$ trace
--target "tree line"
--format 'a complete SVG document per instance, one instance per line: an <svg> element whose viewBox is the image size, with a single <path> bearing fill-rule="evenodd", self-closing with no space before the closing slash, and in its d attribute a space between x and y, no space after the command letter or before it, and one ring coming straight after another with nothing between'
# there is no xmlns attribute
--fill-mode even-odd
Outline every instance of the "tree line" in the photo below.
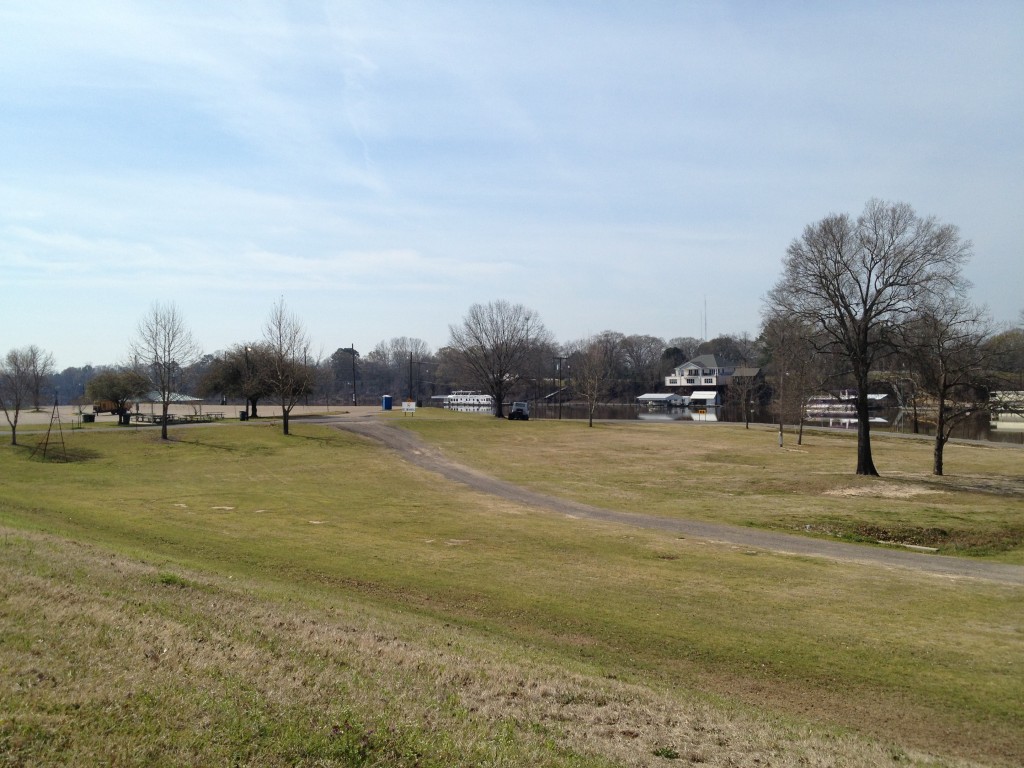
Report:
<svg viewBox="0 0 1024 768"><path fill-rule="evenodd" d="M763 371L764 377L736 380L726 404L735 416L748 421L754 403L770 402L781 433L785 423L802 426L808 396L821 392L854 391L858 426L857 474L877 474L871 450L869 393L883 389L896 393L902 404L936 424L934 473L942 474L942 450L956 425L993 407L992 390L1024 388L1024 310L1017 328L997 328L983 307L972 304L963 268L973 249L954 226L918 215L908 204L871 200L860 215L832 214L808 226L787 248L779 281L763 296L759 334L725 335L709 340L684 337L669 339L609 331L559 344L534 310L504 300L472 305L460 321L449 326L448 344L437 351L418 338L395 337L362 354L352 346L339 348L327 357L315 353L301 320L280 301L271 310L258 337L205 356L174 305L155 304L139 324L127 361L114 367L53 370L53 357L34 346L10 351L0 365L0 400L16 442L17 412L30 401L38 410L44 381L85 401L106 400L122 415L134 398L155 390L166 414L173 392L189 392L245 404L245 417L256 418L261 401L280 406L286 435L292 409L300 402L368 403L385 394L418 400L460 389L476 389L492 395L499 418L508 399L572 399L586 404L591 419L600 402L631 402L642 393L662 390L665 376L681 364L704 354Z"/></svg>

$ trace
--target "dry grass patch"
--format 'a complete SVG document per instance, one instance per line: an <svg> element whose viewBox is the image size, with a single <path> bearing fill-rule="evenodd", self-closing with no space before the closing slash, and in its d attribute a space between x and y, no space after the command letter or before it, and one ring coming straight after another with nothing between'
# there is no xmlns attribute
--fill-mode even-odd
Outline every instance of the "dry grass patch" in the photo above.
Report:
<svg viewBox="0 0 1024 768"><path fill-rule="evenodd" d="M23 762L49 762L63 748L85 756L116 732L129 763L142 764L146 745L184 764L360 764L600 765L602 761L641 765L683 757L727 764L779 763L876 764L885 757L938 753L937 765L969 757L992 765L1018 765L1024 755L1022 600L1020 589L732 548L619 525L571 521L448 482L361 438L301 424L290 439L269 428L238 426L188 432L189 438L162 445L146 435L96 432L81 436L98 458L73 465L46 465L0 450L0 522L12 528L0 587L15 609L3 615L0 661L25 684L1 709ZM739 506L765 523L769 502L781 521L813 520L827 512L843 522L910 513L979 528L979 510L1002 526L1015 510L988 505L966 509L960 491L913 499L829 498L821 491L853 485L849 474L829 473L827 452L805 454L814 492L801 492L782 458L767 470L775 489L756 492L765 454L743 464L745 435L711 429L693 455L701 464L650 490L629 466L629 457L604 463L608 473L631 479L644 507L711 511ZM546 483L562 475L610 483L592 468L585 445L610 458L619 435L650 440L660 432L553 430L549 435L577 452L574 461L539 468ZM478 455L530 464L530 453L492 435L535 434L492 420L465 425L437 420L436 429L471 445L480 435ZM88 717L60 708L73 680ZM715 484L720 481L748 494L730 506ZM119 679L133 696L121 698L106 678ZM653 443L647 452L668 454L668 444ZM66 740L84 722L82 741Z"/></svg>
<svg viewBox="0 0 1024 768"><path fill-rule="evenodd" d="M924 755L736 707L551 666L453 625L427 624L353 603L318 609L223 579L177 570L173 572L48 537L6 532L2 565L5 603L0 665L9 684L0 691L0 752L3 764L145 765L170 764L429 766L433 765L644 766L675 759L715 766L777 765L786 766L969 765L958 761L935 762Z"/></svg>
<svg viewBox="0 0 1024 768"><path fill-rule="evenodd" d="M887 482L875 482L868 485L864 485L828 490L823 493L828 496L852 497L857 496L868 496L876 498L907 499L920 495L942 493L942 490L920 486L904 485Z"/></svg>

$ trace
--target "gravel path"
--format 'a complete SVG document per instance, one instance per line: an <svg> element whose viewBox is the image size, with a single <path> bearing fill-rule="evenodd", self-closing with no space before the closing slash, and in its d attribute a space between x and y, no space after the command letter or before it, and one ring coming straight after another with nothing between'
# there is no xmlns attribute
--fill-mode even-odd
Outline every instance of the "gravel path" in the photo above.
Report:
<svg viewBox="0 0 1024 768"><path fill-rule="evenodd" d="M414 433L375 419L343 416L322 420L326 424L355 433L382 443L416 466L468 486L474 490L533 507L577 518L640 527L745 548L912 570L943 577L979 579L1024 587L1024 566L1018 566L872 546L853 544L723 524L661 517L642 513L609 510L547 495L492 477L449 459L438 449L425 443Z"/></svg>

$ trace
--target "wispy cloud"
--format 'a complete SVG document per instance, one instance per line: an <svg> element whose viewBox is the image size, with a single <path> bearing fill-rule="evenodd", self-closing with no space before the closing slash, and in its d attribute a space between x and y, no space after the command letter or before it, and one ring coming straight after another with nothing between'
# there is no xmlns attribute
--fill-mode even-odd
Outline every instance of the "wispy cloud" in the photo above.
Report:
<svg viewBox="0 0 1024 768"><path fill-rule="evenodd" d="M667 336L697 334L684 297L697 281L723 320L713 331L756 331L759 300L789 241L807 223L835 210L857 211L870 196L905 200L958 225L976 244L975 289L1000 318L1017 316L1020 276L1018 211L1023 207L1024 5L1012 2L934 2L925 14L909 5L706 4L478 3L358 2L141 5L120 0L40 1L0 5L0 91L0 280L15 288L0 307L0 326L19 327L54 291L77 297L65 307L77 319L38 317L38 329L134 324L137 301L178 297L223 344L258 322L280 291L346 342L425 333L435 347L468 304L502 296L534 306L564 338L603 326ZM102 321L89 299L113 286L121 301L104 303ZM69 357L98 333L76 340Z"/></svg>

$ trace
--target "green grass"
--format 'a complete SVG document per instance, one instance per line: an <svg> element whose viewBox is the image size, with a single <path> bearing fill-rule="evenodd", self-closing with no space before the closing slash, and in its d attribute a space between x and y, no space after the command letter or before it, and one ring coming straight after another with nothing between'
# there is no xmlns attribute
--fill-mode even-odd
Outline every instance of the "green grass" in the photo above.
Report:
<svg viewBox="0 0 1024 768"><path fill-rule="evenodd" d="M778 448L776 432L761 425L678 423L671 424L601 423L591 429L581 422L539 421L521 424L498 421L482 429L479 416L462 414L444 418L431 413L395 422L444 447L451 455L495 475L552 494L603 507L674 517L709 520L860 540L886 538L937 547L942 554L984 556L1024 565L1024 451L1010 446L952 443L946 447L946 477L931 476L932 441L874 434L873 453L882 478L856 477L855 435L808 431L798 447L795 434L787 434L785 448Z"/></svg>
<svg viewBox="0 0 1024 768"><path fill-rule="evenodd" d="M123 763L579 765L643 763L651 758L747 764L753 759L873 765L883 753L930 765L924 754L1010 765L1024 760L1024 596L1019 589L735 549L628 527L565 519L478 494L418 470L356 436L295 421L291 438L264 425L225 425L175 431L167 444L150 431L77 432L69 438L71 464L28 460L29 448L0 450L0 516L4 598L0 664L16 685L0 695L0 754L15 754L12 765L90 754L102 744ZM937 494L891 499L826 496L827 491L859 485L848 469L852 444L846 437L811 436L801 451L779 451L770 434L726 427L627 425L587 429L571 422L508 422L422 412L397 422L483 469L561 495L619 508L779 527L916 520L988 535L1020 519L1021 496L950 485ZM966 466L974 482L1013 481L1022 454L1008 450L959 454L947 467ZM913 441L878 441L878 464L903 464L897 484L933 487ZM1020 549L1009 548L998 557L1014 561Z"/></svg>

